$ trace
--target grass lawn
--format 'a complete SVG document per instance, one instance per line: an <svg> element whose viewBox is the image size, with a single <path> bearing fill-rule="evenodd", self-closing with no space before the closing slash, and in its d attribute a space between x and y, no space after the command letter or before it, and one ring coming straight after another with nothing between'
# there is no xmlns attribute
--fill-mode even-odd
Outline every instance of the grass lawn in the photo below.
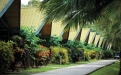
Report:
<svg viewBox="0 0 121 75"><path fill-rule="evenodd" d="M100 69L88 75L118 75L120 64L119 60L118 62L115 62L115 63Z"/></svg>
<svg viewBox="0 0 121 75"><path fill-rule="evenodd" d="M31 75L33 73L38 73L52 70L66 67L78 65L82 64L86 64L92 62L99 61L101 60L91 60L87 62L79 62L65 65L61 65L53 64L49 64L46 66L45 66L38 68L32 68L24 70L22 70L21 72L17 72L6 74L9 75Z"/></svg>

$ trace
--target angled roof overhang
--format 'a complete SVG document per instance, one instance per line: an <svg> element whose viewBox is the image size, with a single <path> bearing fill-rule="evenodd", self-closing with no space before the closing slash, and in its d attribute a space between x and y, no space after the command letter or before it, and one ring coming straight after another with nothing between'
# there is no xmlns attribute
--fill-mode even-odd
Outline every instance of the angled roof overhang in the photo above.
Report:
<svg viewBox="0 0 121 75"><path fill-rule="evenodd" d="M10 6L13 2L15 0L0 0L0 19L2 16Z"/></svg>
<svg viewBox="0 0 121 75"><path fill-rule="evenodd" d="M6 40L6 41L10 39L12 37L10 36L17 35L19 34L20 26L20 12L21 0L0 0L0 40Z"/></svg>

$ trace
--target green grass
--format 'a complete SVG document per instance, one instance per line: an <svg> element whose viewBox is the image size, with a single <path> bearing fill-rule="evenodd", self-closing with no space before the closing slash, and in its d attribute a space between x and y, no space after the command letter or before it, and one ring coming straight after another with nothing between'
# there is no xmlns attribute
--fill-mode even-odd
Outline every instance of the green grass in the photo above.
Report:
<svg viewBox="0 0 121 75"><path fill-rule="evenodd" d="M82 64L86 64L92 62L99 61L101 60L89 60L91 61L83 62L71 63L66 65L62 65L52 64L48 64L47 66L43 66L38 68L31 68L24 70L23 70L20 72L14 73L10 73L6 75L31 75L33 73L37 73L44 72L48 71L62 68L66 67L79 65Z"/></svg>
<svg viewBox="0 0 121 75"><path fill-rule="evenodd" d="M9 73L11 74L6 74L9 75L32 75L29 73Z"/></svg>
<svg viewBox="0 0 121 75"><path fill-rule="evenodd" d="M118 62L115 62L115 63L100 69L88 75L118 75L120 64L119 60Z"/></svg>
<svg viewBox="0 0 121 75"><path fill-rule="evenodd" d="M50 71L51 70L58 69L66 67L73 66L77 65L84 64L96 61L94 60L90 60L92 61L85 62L81 62L73 63L65 65L61 65L53 64L49 64L49 65L38 68L33 68L26 70L23 71L25 72L32 73L36 73ZM98 59L98 61L99 61L99 60Z"/></svg>

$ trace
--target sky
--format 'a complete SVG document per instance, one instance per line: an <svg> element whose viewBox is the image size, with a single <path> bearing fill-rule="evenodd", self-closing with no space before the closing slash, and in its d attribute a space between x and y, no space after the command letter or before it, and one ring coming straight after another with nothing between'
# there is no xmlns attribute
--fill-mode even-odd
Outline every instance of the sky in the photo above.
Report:
<svg viewBox="0 0 121 75"><path fill-rule="evenodd" d="M29 0L21 0L21 4L27 5L29 3L27 2L31 0ZM39 0L41 1L43 0Z"/></svg>
<svg viewBox="0 0 121 75"><path fill-rule="evenodd" d="M29 0L21 0L21 4L27 5Z"/></svg>

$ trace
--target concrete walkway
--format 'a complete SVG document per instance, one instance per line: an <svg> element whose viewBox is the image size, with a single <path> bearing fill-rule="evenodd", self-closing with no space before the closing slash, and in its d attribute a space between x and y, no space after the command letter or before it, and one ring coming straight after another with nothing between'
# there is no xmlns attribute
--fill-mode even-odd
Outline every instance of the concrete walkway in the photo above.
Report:
<svg viewBox="0 0 121 75"><path fill-rule="evenodd" d="M87 64L80 64L82 65L68 67L59 69L46 72L45 72L34 74L31 75L86 75L100 68L113 63L119 60L101 60L101 61L89 63Z"/></svg>

